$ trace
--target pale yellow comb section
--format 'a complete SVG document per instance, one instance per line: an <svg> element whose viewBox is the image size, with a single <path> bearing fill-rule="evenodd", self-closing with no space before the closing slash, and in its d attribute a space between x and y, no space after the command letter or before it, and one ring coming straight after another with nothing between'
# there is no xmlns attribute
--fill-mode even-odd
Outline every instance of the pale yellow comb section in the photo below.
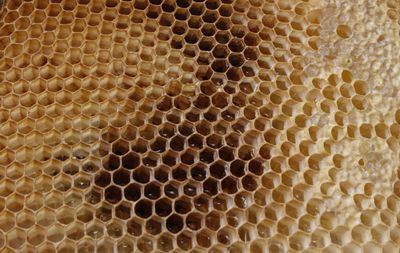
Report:
<svg viewBox="0 0 400 253"><path fill-rule="evenodd" d="M0 252L9 253L72 253L191 252L195 253L366 252L400 252L400 176L399 172L400 106L400 3L395 0L133 0L0 0Z"/></svg>

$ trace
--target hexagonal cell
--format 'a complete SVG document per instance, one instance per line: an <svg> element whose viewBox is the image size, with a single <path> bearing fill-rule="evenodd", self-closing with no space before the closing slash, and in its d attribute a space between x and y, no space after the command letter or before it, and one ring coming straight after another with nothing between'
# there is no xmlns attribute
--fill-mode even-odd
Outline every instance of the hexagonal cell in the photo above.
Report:
<svg viewBox="0 0 400 253"><path fill-rule="evenodd" d="M74 187L81 190L84 190L90 186L91 182L91 177L88 175L84 173L79 173L74 179Z"/></svg>
<svg viewBox="0 0 400 253"><path fill-rule="evenodd" d="M218 192L219 187L218 186L218 181L217 181L214 179L210 178L203 182L203 192L211 196L216 195Z"/></svg>
<svg viewBox="0 0 400 253"><path fill-rule="evenodd" d="M241 180L242 185L245 190L250 191L255 191L257 188L259 184L257 178L251 175L245 175Z"/></svg>
<svg viewBox="0 0 400 253"><path fill-rule="evenodd" d="M238 183L236 179L237 178L231 177L233 176L228 176L222 180L221 185L222 191L229 194L233 194L237 192L238 190Z"/></svg>
<svg viewBox="0 0 400 253"><path fill-rule="evenodd" d="M94 211L92 207L85 205L78 209L76 216L78 220L84 223L87 223L94 219Z"/></svg>
<svg viewBox="0 0 400 253"><path fill-rule="evenodd" d="M45 242L39 246L37 250L37 252L43 253L44 252L56 252L56 250L55 246L51 243L47 242Z"/></svg>
<svg viewBox="0 0 400 253"><path fill-rule="evenodd" d="M154 182L152 182L148 184L144 187L144 196L150 199L158 199L161 195L161 190L162 186Z"/></svg>
<svg viewBox="0 0 400 253"><path fill-rule="evenodd" d="M189 170L187 166L185 165L178 165L172 172L172 176L175 180L184 182L183 181L187 180L187 171Z"/></svg>
<svg viewBox="0 0 400 253"><path fill-rule="evenodd" d="M229 195L221 194L217 194L219 195L215 196L212 202L213 202L213 207L217 210L225 212L226 211L233 206L233 198Z"/></svg>
<svg viewBox="0 0 400 253"><path fill-rule="evenodd" d="M143 157L142 162L144 166L153 167L154 167L158 166L161 159L160 155L156 153L151 152L145 157Z"/></svg>
<svg viewBox="0 0 400 253"><path fill-rule="evenodd" d="M165 252L173 250L174 246L174 237L168 234L169 233L165 233L161 235L157 242L157 248Z"/></svg>
<svg viewBox="0 0 400 253"><path fill-rule="evenodd" d="M64 234L65 232L63 227L57 224L52 226L47 230L46 235L46 239L50 241L51 242L56 243L62 241L64 238Z"/></svg>
<svg viewBox="0 0 400 253"><path fill-rule="evenodd" d="M85 159L90 154L90 150L89 146L83 145L82 144L75 147L72 152L73 158L79 160ZM88 127L84 126L83 127L84 123L79 123L83 126L79 127L79 130L82 130L87 128ZM75 121L74 123L76 123Z"/></svg>
<svg viewBox="0 0 400 253"><path fill-rule="evenodd" d="M153 211L153 206L152 202L151 202L147 200L140 200L135 204L135 208L134 208L136 215L137 215L142 218L147 218L151 216Z"/></svg>
<svg viewBox="0 0 400 253"><path fill-rule="evenodd" d="M98 208L96 210L95 216L102 221L105 222L111 219L112 217L112 207L109 205L105 203Z"/></svg>
<svg viewBox="0 0 400 253"><path fill-rule="evenodd" d="M175 234L182 230L184 223L182 217L176 214L173 214L167 218L166 223L166 227L170 232Z"/></svg>
<svg viewBox="0 0 400 253"><path fill-rule="evenodd" d="M214 241L213 239L212 232L206 229L203 229L197 234L196 239L197 242L201 247L208 248L212 245L213 245Z"/></svg>
<svg viewBox="0 0 400 253"><path fill-rule="evenodd" d="M40 226L34 226L28 231L27 236L27 241L31 244L36 246L42 243L45 239L45 229Z"/></svg>
<svg viewBox="0 0 400 253"><path fill-rule="evenodd" d="M164 198L157 200L155 204L155 210L156 214L160 216L161 217L165 217L169 215L172 211L172 201L167 198Z"/></svg>
<svg viewBox="0 0 400 253"><path fill-rule="evenodd" d="M103 171L98 172L96 175L94 180L96 185L103 188L107 186L111 183L111 177L110 173L102 170Z"/></svg>
<svg viewBox="0 0 400 253"><path fill-rule="evenodd" d="M251 203L253 202L252 197L252 195L250 193L243 191L235 195L234 201L237 207L238 206L240 208L248 208L250 204Z"/></svg>
<svg viewBox="0 0 400 253"><path fill-rule="evenodd" d="M223 221L221 220L223 219L222 215L218 212L210 212L205 218L205 223L206 227L210 229L211 230L216 231L223 225Z"/></svg>
<svg viewBox="0 0 400 253"><path fill-rule="evenodd" d="M6 238L9 247L10 247L16 250L20 248L23 244L24 245L26 238L26 232L22 230L17 228L12 230L7 233Z"/></svg>
<svg viewBox="0 0 400 253"><path fill-rule="evenodd" d="M223 160L229 162L234 160L235 158L235 154L234 150L228 147L221 147L223 148L219 149L219 157Z"/></svg>
<svg viewBox="0 0 400 253"><path fill-rule="evenodd" d="M176 151L180 151L184 150L185 144L185 139L184 137L180 135L176 135L169 141L171 149L175 150Z"/></svg>
<svg viewBox="0 0 400 253"><path fill-rule="evenodd" d="M75 241L79 241L84 235L84 228L83 224L75 222L71 224L66 228L66 237L70 239L71 240Z"/></svg>
<svg viewBox="0 0 400 253"><path fill-rule="evenodd" d="M115 207L115 213L116 217L117 217L123 220L129 219L131 216L131 204L129 202L123 201L119 204L119 205Z"/></svg>
<svg viewBox="0 0 400 253"><path fill-rule="evenodd" d="M153 240L147 236L142 236L142 237L138 239L137 247L140 251L145 252L151 252L153 251L155 246Z"/></svg>
<svg viewBox="0 0 400 253"><path fill-rule="evenodd" d="M189 212L192 208L192 202L189 198L185 197L181 197L181 198L175 200L174 207L175 212L179 213L180 214L185 214Z"/></svg>
<svg viewBox="0 0 400 253"><path fill-rule="evenodd" d="M124 190L124 195L127 200L135 201L139 199L141 196L141 187L140 185L135 183L130 183Z"/></svg>
<svg viewBox="0 0 400 253"><path fill-rule="evenodd" d="M140 157L135 153L129 153L122 157L122 166L127 169L133 169L140 165Z"/></svg>
<svg viewBox="0 0 400 253"><path fill-rule="evenodd" d="M272 235L276 233L276 223L268 219L264 219L264 220L260 222L257 226L258 235L263 238L268 238L272 236Z"/></svg>
<svg viewBox="0 0 400 253"><path fill-rule="evenodd" d="M7 149L6 149L4 150L3 150L1 155L0 156L0 165L4 165L3 166L10 164L13 160L14 161L15 156L14 153L15 152L12 152ZM9 127L13 127L15 126L11 126Z"/></svg>
<svg viewBox="0 0 400 253"><path fill-rule="evenodd" d="M24 228L28 228L32 227L35 223L35 218L34 213L28 210L24 210L16 215L16 222L19 227Z"/></svg>
<svg viewBox="0 0 400 253"><path fill-rule="evenodd" d="M57 221L65 225L72 223L75 219L75 213L74 209L68 207L64 207L66 208L63 208L57 212L56 217Z"/></svg>
<svg viewBox="0 0 400 253"><path fill-rule="evenodd" d="M177 162L179 155L177 152L171 151L167 151L163 156L162 161L164 164L170 167L171 167L177 164Z"/></svg>
<svg viewBox="0 0 400 253"><path fill-rule="evenodd" d="M162 220L157 218L152 218L148 220L147 220L145 224L145 228L146 232L153 235L157 235L161 233L162 231Z"/></svg>
<svg viewBox="0 0 400 253"><path fill-rule="evenodd" d="M21 252L35 252L35 250L34 246L29 245L31 244L25 244L27 245L23 245L23 247L18 250ZM46 246L40 246L38 250L38 252L43 252L43 249L47 246L48 247L50 248L50 250L54 249L54 247L51 247L52 245L48 243L43 244L46 245Z"/></svg>
<svg viewBox="0 0 400 253"><path fill-rule="evenodd" d="M124 232L123 228L123 224L120 222L115 221L110 223L106 226L107 230L107 234L113 238L118 238L122 236Z"/></svg>
<svg viewBox="0 0 400 253"><path fill-rule="evenodd" d="M227 226L220 229L217 234L217 238L218 242L219 242L225 245L228 245L234 242L237 238L236 231L233 229Z"/></svg>
<svg viewBox="0 0 400 253"><path fill-rule="evenodd" d="M102 237L103 237L104 233L104 224L101 222L97 220L95 220L88 224L88 225L85 231L86 235L87 235L94 239L98 239Z"/></svg>
<svg viewBox="0 0 400 253"><path fill-rule="evenodd" d="M155 179L159 182L164 183L168 181L170 172L170 168L168 166L162 165L155 169L154 174Z"/></svg>
<svg viewBox="0 0 400 253"><path fill-rule="evenodd" d="M113 154L111 154L103 158L102 164L105 169L109 171L113 171L119 168L120 166L120 158L117 156Z"/></svg>
<svg viewBox="0 0 400 253"><path fill-rule="evenodd" d="M200 161L206 163L212 163L215 159L216 154L215 150L209 148L205 148L200 152L199 157Z"/></svg>
<svg viewBox="0 0 400 253"><path fill-rule="evenodd" d="M95 249L95 241L87 239L83 239L78 245L77 247L77 251L80 252L87 252L94 251Z"/></svg>
<svg viewBox="0 0 400 253"><path fill-rule="evenodd" d="M9 195L13 192L14 192L15 186L11 180L5 179L0 181L0 196L5 197Z"/></svg>
<svg viewBox="0 0 400 253"><path fill-rule="evenodd" d="M246 242L247 241L254 241L256 234L256 230L254 226L247 223L239 227L238 231L239 237L242 241Z"/></svg>
<svg viewBox="0 0 400 253"><path fill-rule="evenodd" d="M129 146L128 142L125 141L120 139L121 140L118 140L112 144L112 152L117 155L120 156L126 154L129 150Z"/></svg>
<svg viewBox="0 0 400 253"><path fill-rule="evenodd" d="M8 211L4 211L0 213L0 229L4 232L8 232L10 229L14 228L15 224L15 218L14 214Z"/></svg>
<svg viewBox="0 0 400 253"><path fill-rule="evenodd" d="M149 168L142 166L141 167L135 170L132 174L132 178L137 182L143 184L148 183L150 179L150 174L151 172Z"/></svg>
<svg viewBox="0 0 400 253"><path fill-rule="evenodd" d="M24 197L21 195L15 193L10 195L9 195L6 200L6 208L10 211L15 213L23 209L24 203Z"/></svg>
<svg viewBox="0 0 400 253"><path fill-rule="evenodd" d="M6 168L6 175L9 179L13 180L17 180L22 177L24 172L23 171L23 165L18 163L14 163ZM7 194L7 188L10 188L5 185L5 194Z"/></svg>
<svg viewBox="0 0 400 253"><path fill-rule="evenodd" d="M58 190L62 192L66 192L67 191L71 188L72 184L71 179L70 177L64 174L59 174L55 179L54 187Z"/></svg>
<svg viewBox="0 0 400 253"><path fill-rule="evenodd" d="M46 208L42 209L36 214L36 219L38 224L44 226L49 226L53 224L57 218L58 222L60 220L67 222L70 222L71 220L71 216L73 220L73 214L71 214L71 210L69 210L69 213L66 213L62 211L60 211L59 216L54 213L55 212L50 209Z"/></svg>
<svg viewBox="0 0 400 253"><path fill-rule="evenodd" d="M100 163L99 161L95 159L91 159L91 160L84 162L82 166L82 170L85 172L90 173L94 173L98 171L100 167Z"/></svg>
<svg viewBox="0 0 400 253"><path fill-rule="evenodd" d="M87 192L85 196L85 200L89 203L93 205L99 203L102 198L102 192L101 190L96 188L97 187L93 187L90 191Z"/></svg>
<svg viewBox="0 0 400 253"><path fill-rule="evenodd" d="M184 194L188 196L192 197L196 195L200 192L200 187L202 186L198 183L193 181L189 181L188 183L184 185L183 190Z"/></svg>
<svg viewBox="0 0 400 253"><path fill-rule="evenodd" d="M68 175L72 176L76 174L77 172L78 174L79 168L79 167L77 163L73 162L69 163L66 163L63 167L63 172Z"/></svg>
<svg viewBox="0 0 400 253"><path fill-rule="evenodd" d="M202 194L194 199L194 207L201 212L207 213L210 209L210 205L209 198L207 195Z"/></svg>
<svg viewBox="0 0 400 253"><path fill-rule="evenodd" d="M122 194L121 189L113 185L105 189L105 194L104 192L105 200L112 204L115 204L119 202L122 198Z"/></svg>
<svg viewBox="0 0 400 253"><path fill-rule="evenodd" d="M118 243L117 247L118 253L125 253L132 252L134 249L134 245L132 241L134 239L128 236L126 236L124 237L118 241Z"/></svg>
<svg viewBox="0 0 400 253"><path fill-rule="evenodd" d="M75 251L75 247L76 247L75 243L70 240L66 240L64 241L57 246L57 251L60 252L64 253L73 252Z"/></svg>

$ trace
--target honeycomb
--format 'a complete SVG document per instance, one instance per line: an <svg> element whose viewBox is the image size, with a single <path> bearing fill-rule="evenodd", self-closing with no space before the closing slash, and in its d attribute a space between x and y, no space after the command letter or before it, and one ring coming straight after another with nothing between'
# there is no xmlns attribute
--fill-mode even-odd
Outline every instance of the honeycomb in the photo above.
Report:
<svg viewBox="0 0 400 253"><path fill-rule="evenodd" d="M0 0L0 251L25 253L156 252L232 253L293 252L400 252L400 238L400 63L400 1L393 0L131 0Z"/></svg>

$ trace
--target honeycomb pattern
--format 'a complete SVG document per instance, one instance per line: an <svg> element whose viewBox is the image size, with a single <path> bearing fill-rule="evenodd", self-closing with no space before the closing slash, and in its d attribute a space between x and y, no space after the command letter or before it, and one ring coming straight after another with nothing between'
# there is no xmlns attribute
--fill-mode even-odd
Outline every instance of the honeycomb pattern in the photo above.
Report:
<svg viewBox="0 0 400 253"><path fill-rule="evenodd" d="M0 23L0 252L78 253L95 252L208 252L212 253L271 252L399 252L400 176L399 172L400 102L397 95L400 88L399 2L395 0L347 1L279 0L1 0Z"/></svg>

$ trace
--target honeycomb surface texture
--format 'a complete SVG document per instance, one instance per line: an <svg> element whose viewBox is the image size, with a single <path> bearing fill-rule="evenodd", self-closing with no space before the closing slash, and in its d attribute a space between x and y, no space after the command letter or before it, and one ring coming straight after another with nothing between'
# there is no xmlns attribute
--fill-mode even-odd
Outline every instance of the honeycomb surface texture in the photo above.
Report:
<svg viewBox="0 0 400 253"><path fill-rule="evenodd" d="M0 0L0 252L76 253L185 252L203 253L322 252L399 252L400 242L400 142L400 43L399 28L400 2L395 0L102 0Z"/></svg>

